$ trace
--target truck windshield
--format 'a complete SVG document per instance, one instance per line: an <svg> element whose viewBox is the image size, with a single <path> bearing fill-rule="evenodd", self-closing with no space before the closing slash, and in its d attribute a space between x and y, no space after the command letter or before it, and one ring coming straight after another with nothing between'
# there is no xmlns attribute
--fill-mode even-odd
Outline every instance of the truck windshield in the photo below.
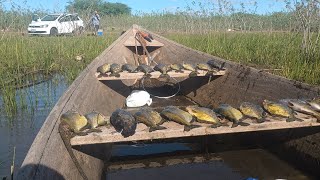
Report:
<svg viewBox="0 0 320 180"><path fill-rule="evenodd" d="M48 15L44 16L41 20L42 21L54 21L60 16L58 15Z"/></svg>

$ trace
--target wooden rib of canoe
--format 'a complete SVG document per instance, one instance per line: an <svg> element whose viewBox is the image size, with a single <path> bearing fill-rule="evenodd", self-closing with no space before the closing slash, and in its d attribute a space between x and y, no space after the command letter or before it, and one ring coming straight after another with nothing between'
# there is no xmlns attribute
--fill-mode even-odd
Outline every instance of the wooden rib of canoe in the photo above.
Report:
<svg viewBox="0 0 320 180"><path fill-rule="evenodd" d="M144 125L139 125L136 134L126 139L115 133L112 140L110 134L112 130L105 128L101 134L93 134L83 137L76 137L71 139L72 149L74 155L84 173L80 172L62 140L58 130L61 114L71 109L75 109L83 115L94 110L108 116L116 109L123 106L125 99L131 92L131 87L136 81L131 78L126 78L122 81L101 79L97 79L96 69L104 63L117 63L121 64L130 63L135 64L137 56L133 38L137 28L154 36L154 43L147 43L147 49L154 60L165 64L187 62L196 64L212 60L219 62L225 62L226 71L213 77L208 82L208 77L185 78L180 81L181 89L180 96L172 99L154 99L153 108L161 108L164 103L179 106L197 103L202 106L212 105L216 106L222 102L238 107L240 103L246 101L260 104L264 99L275 100L286 98L311 98L319 96L320 88L291 80L243 65L232 62L201 52L191 49L137 26L133 26L123 34L91 63L85 69L70 86L51 111L35 139L17 175L17 179L102 179L105 175L105 164L110 157L113 142L121 142L137 140L176 138L187 136L202 136L206 135L209 140L216 134L250 132L254 133L258 131L265 132L269 130L284 129L281 134L283 142L279 148L283 151L298 152L299 158L319 170L320 151L320 132L318 127L320 123L311 118L303 122L289 123L279 121L263 124L252 124L252 126L231 128L224 127L211 130L205 127L191 130L187 133L183 132L183 128L169 123L166 132L160 132L146 133ZM302 129L309 135L292 137ZM142 48L137 42L137 52L141 54ZM275 136L267 137L272 141L276 141Z"/></svg>

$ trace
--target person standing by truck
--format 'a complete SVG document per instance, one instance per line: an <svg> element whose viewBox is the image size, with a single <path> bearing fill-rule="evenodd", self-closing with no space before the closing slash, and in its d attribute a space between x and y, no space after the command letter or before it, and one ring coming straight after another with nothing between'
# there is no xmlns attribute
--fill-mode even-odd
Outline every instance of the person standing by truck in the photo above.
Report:
<svg viewBox="0 0 320 180"><path fill-rule="evenodd" d="M98 30L100 26L100 17L97 11L94 11L94 13L91 18L91 22L93 26L94 30L94 34L97 35Z"/></svg>

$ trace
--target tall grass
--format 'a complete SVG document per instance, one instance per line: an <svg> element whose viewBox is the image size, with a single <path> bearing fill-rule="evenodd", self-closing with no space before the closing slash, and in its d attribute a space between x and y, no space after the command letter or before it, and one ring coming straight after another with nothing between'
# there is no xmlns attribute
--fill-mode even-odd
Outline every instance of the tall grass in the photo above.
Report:
<svg viewBox="0 0 320 180"><path fill-rule="evenodd" d="M33 37L23 36L20 34L12 32L6 34L0 42L0 83L1 95L3 99L4 108L9 115L13 115L16 111L18 107L23 107L23 104L17 104L16 99L17 93L16 89L29 81L33 81L43 75L49 75L54 73L58 73L66 77L71 83L79 73L98 55L113 42L116 36L105 36L101 37L87 36L79 36L73 37L69 36L57 37ZM78 55L84 58L80 61L78 61L74 58ZM20 102L27 102L27 100L23 101L26 97L20 97Z"/></svg>
<svg viewBox="0 0 320 180"><path fill-rule="evenodd" d="M206 35L199 35L195 34L189 35L170 34L166 36L173 40L195 49L220 57L248 65L264 69L278 69L281 71L276 71L277 74L293 79L316 85L320 85L320 50L314 56L313 63L311 63L305 59L304 55L300 50L300 43L303 38L302 34L278 32L268 33L256 32L252 33L232 32L219 32L217 33L210 33ZM319 44L317 49L320 49Z"/></svg>

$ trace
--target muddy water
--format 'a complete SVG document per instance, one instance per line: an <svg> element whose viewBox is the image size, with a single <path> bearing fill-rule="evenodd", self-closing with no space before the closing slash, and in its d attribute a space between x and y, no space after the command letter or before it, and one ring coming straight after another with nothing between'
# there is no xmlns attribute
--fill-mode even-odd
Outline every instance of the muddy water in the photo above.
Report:
<svg viewBox="0 0 320 180"><path fill-rule="evenodd" d="M21 165L35 137L52 108L59 98L67 88L67 85L63 78L59 76L55 76L50 80L46 82L21 90L19 90L25 97L16 96L18 103L22 101L19 99L25 99L26 103L26 109L23 110L19 109L17 115L11 118L5 116L4 110L1 108L0 118L0 178L10 175L10 167L13 161L13 154L14 146L16 150L15 155L15 170L17 170ZM0 96L0 103L1 107L3 102ZM24 98L27 96L29 98Z"/></svg>

